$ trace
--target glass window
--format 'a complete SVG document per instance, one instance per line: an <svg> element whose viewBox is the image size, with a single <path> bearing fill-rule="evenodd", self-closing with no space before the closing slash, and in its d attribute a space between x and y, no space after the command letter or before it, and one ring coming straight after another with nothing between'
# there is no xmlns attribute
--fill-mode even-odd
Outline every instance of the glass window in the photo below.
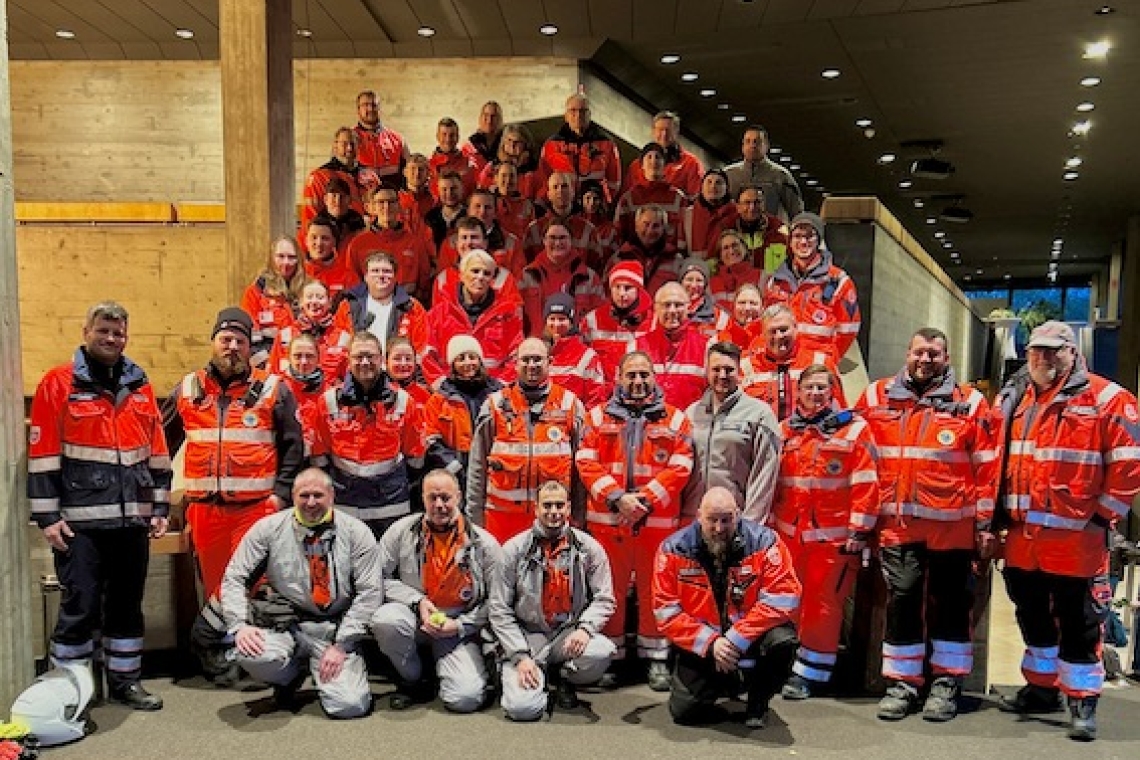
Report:
<svg viewBox="0 0 1140 760"><path fill-rule="evenodd" d="M1071 287L1066 290L1065 296L1063 317L1065 321L1076 322L1086 322L1090 320L1090 304L1091 290L1087 287Z"/></svg>

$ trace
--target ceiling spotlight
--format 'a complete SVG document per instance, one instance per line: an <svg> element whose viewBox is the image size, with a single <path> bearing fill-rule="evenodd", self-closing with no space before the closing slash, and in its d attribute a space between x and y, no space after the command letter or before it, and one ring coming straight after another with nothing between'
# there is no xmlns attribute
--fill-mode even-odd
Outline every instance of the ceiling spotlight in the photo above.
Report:
<svg viewBox="0 0 1140 760"><path fill-rule="evenodd" d="M824 79L833 80L839 77L841 74L840 70L835 68L824 69L821 73L821 75Z"/></svg>
<svg viewBox="0 0 1140 760"><path fill-rule="evenodd" d="M947 233L945 231L939 230L934 233L934 237L940 239L945 237Z"/></svg>
<svg viewBox="0 0 1140 760"><path fill-rule="evenodd" d="M860 128L866 128L872 126L873 122L870 118L860 118L855 121L855 125Z"/></svg>
<svg viewBox="0 0 1140 760"><path fill-rule="evenodd" d="M1003 279L1007 280L1011 280L1012 278L1012 274L1007 272L1003 275Z"/></svg>
<svg viewBox="0 0 1140 760"><path fill-rule="evenodd" d="M1079 173L1075 171L1066 171L1062 176L1064 181L1070 181L1075 180L1079 177Z"/></svg>
<svg viewBox="0 0 1140 760"><path fill-rule="evenodd" d="M702 97L712 97L716 95L717 91L711 88L707 88L699 91L699 95Z"/></svg>
<svg viewBox="0 0 1140 760"><path fill-rule="evenodd" d="M1070 168L1070 169L1078 167L1084 162L1080 157L1073 156L1066 160L1065 164L1066 168Z"/></svg>
<svg viewBox="0 0 1140 760"><path fill-rule="evenodd" d="M953 246L952 242L950 241L943 241L942 246L947 249L952 248Z"/></svg>
<svg viewBox="0 0 1140 760"><path fill-rule="evenodd" d="M66 29L57 29L55 32L55 37L68 40L73 39L77 36L75 34L72 30Z"/></svg>
<svg viewBox="0 0 1140 760"><path fill-rule="evenodd" d="M1092 123L1088 120L1078 122L1074 123L1071 130L1072 134L1079 136L1087 135L1091 129Z"/></svg>
<svg viewBox="0 0 1140 760"><path fill-rule="evenodd" d="M1081 79L1079 84L1084 87L1093 87L1098 86L1101 82L1101 78L1094 76L1090 76Z"/></svg>
<svg viewBox="0 0 1140 760"><path fill-rule="evenodd" d="M1060 247L1064 244L1062 243L1064 242L1062 238L1057 238L1053 240L1053 246L1056 247Z"/></svg>
<svg viewBox="0 0 1140 760"><path fill-rule="evenodd" d="M916 198L913 202L915 207L919 209L924 208L925 204L924 200L920 198Z"/></svg>
<svg viewBox="0 0 1140 760"><path fill-rule="evenodd" d="M810 187L815 187L819 184L817 180L813 178L811 179L807 179L805 182L806 185Z"/></svg>
<svg viewBox="0 0 1140 760"><path fill-rule="evenodd" d="M912 187L914 183L910 180L903 180L898 183L898 187L901 189L908 189Z"/></svg>
<svg viewBox="0 0 1140 760"><path fill-rule="evenodd" d="M966 274L962 277L964 281L970 281L972 278L970 274Z"/></svg>
<svg viewBox="0 0 1140 760"><path fill-rule="evenodd" d="M699 80L699 75L697 72L690 71L683 73L680 77L681 81L686 82L693 82Z"/></svg>
<svg viewBox="0 0 1140 760"><path fill-rule="evenodd" d="M747 121L747 116L742 114L733 115L731 120L735 123L743 123Z"/></svg>
<svg viewBox="0 0 1140 760"><path fill-rule="evenodd" d="M984 274L984 270L982 269L976 269L975 272L976 275L980 276Z"/></svg>
<svg viewBox="0 0 1140 760"><path fill-rule="evenodd" d="M663 54L660 58L660 63L667 65L672 65L677 63L681 61L681 56L677 54L673 53Z"/></svg>
<svg viewBox="0 0 1140 760"><path fill-rule="evenodd" d="M1076 111L1081 113L1085 113L1093 111L1095 109L1095 105L1091 102L1086 101L1081 103L1076 106Z"/></svg>
<svg viewBox="0 0 1140 760"><path fill-rule="evenodd" d="M936 224L938 220L934 217L927 217L925 220L926 224L930 225L935 224Z"/></svg>
<svg viewBox="0 0 1140 760"><path fill-rule="evenodd" d="M783 153L783 149L778 146L770 146L767 153L774 155L778 155Z"/></svg>
<svg viewBox="0 0 1140 760"><path fill-rule="evenodd" d="M788 168L793 171L797 171L801 169L801 164L791 163Z"/></svg>
<svg viewBox="0 0 1140 760"><path fill-rule="evenodd" d="M549 23L545 23L539 27L539 32L545 36L553 36L557 34L559 30L555 24Z"/></svg>
<svg viewBox="0 0 1140 760"><path fill-rule="evenodd" d="M727 103L721 103L717 105L718 110L726 111L731 109L731 105Z"/></svg>
<svg viewBox="0 0 1140 760"><path fill-rule="evenodd" d="M1050 262L1048 266L1048 270L1052 271L1056 270L1058 267L1058 263L1056 262Z"/></svg>
<svg viewBox="0 0 1140 760"><path fill-rule="evenodd" d="M180 28L175 30L174 34L177 37L184 40L189 40L194 38L194 33L191 29Z"/></svg>
<svg viewBox="0 0 1140 760"><path fill-rule="evenodd" d="M420 36L424 38L428 38L432 37L436 34L436 30L432 27L424 25L418 28L416 33Z"/></svg>
<svg viewBox="0 0 1140 760"><path fill-rule="evenodd" d="M1108 5L1104 5L1093 12L1097 15L1107 15L1111 14L1115 12L1115 8Z"/></svg>
<svg viewBox="0 0 1140 760"><path fill-rule="evenodd" d="M313 36L313 32L307 28L298 28L296 32L297 36L305 38L310 38Z"/></svg>
<svg viewBox="0 0 1140 760"><path fill-rule="evenodd" d="M791 163L793 159L787 155L781 155L778 160L782 163Z"/></svg>
<svg viewBox="0 0 1140 760"><path fill-rule="evenodd" d="M1106 40L1102 40L1097 42L1086 45L1084 53L1084 58L1089 59L1102 59L1106 57L1111 47L1111 43Z"/></svg>
<svg viewBox="0 0 1140 760"><path fill-rule="evenodd" d="M897 158L896 154L892 153L884 153L877 159L877 163L882 165L886 165L894 162Z"/></svg>

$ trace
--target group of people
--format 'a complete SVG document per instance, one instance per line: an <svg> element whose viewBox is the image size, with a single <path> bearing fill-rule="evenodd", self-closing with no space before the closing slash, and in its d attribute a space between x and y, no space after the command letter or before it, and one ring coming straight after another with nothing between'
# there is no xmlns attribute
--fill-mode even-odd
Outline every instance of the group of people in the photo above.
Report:
<svg viewBox="0 0 1140 760"><path fill-rule="evenodd" d="M879 718L951 720L972 661L972 580L979 563L1000 554L1026 646L1024 688L1001 703L1014 712L1069 710L1073 738L1095 738L1109 535L1140 489L1140 423L1133 394L1087 370L1069 326L1048 322L1030 335L1027 366L992 404L953 374L946 334L933 327L915 332L898 375L875 382L849 407L836 369L861 327L856 287L827 251L822 220L798 207L799 191L768 167L763 130L746 130L741 164L707 172L676 143L677 117L659 113L642 158L623 175L612 140L592 122L584 95L568 99L565 125L531 159L524 131L503 126L497 104L484 106L479 132L460 150L454 121L440 121L440 147L424 167L394 131L380 125L374 93L360 93L358 127L337 132L336 155L306 186L315 213L303 221L304 261L290 237L281 237L241 305L218 313L208 366L187 374L159 408L144 372L127 358L128 313L112 301L90 309L75 359L45 375L32 402L28 493L66 591L50 653L57 662L90 660L99 628L111 698L142 710L163 706L140 682L147 538L168 530L172 452L184 447L185 512L207 601L194 630L194 643L209 675L224 680L238 667L271 685L284 706L310 675L330 717L360 717L372 707L361 643L372 640L395 672L394 710L435 696L456 713L478 710L498 691L507 717L525 721L576 703L575 687L600 682L618 661L637 659L679 724L720 719L719 696L746 694L746 723L760 729L774 694L796 701L825 693L838 662L844 610L865 554L876 552L888 589ZM438 203L420 196L435 174ZM368 225L352 206L361 187ZM606 221L621 245L602 246ZM616 197L617 218L598 218Z"/></svg>

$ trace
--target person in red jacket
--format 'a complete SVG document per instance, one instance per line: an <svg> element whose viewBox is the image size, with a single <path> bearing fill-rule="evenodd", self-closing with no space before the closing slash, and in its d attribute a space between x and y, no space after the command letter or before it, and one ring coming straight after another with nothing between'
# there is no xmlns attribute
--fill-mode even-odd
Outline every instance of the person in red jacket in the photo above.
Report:
<svg viewBox="0 0 1140 760"><path fill-rule="evenodd" d="M649 331L652 325L652 299L644 287L644 272L638 261L618 262L610 271L608 277L609 301L585 315L581 322L581 331L585 342L598 353L607 387L612 387L616 379L618 365L623 356L634 348L638 339Z"/></svg>
<svg viewBox="0 0 1140 760"><path fill-rule="evenodd" d="M876 525L879 500L874 441L865 420L835 403L833 390L839 381L828 367L818 364L807 367L799 377L796 410L781 426L783 441L779 476L770 521L788 546L803 587L799 633L801 643L793 673L781 691L785 699L801 700L813 696L830 680L835 667L846 602L853 589L861 556Z"/></svg>
<svg viewBox="0 0 1140 760"><path fill-rule="evenodd" d="M410 153L403 136L381 123L378 99L374 91L367 90L359 93L356 99L358 123L354 129L357 139L357 159L361 167L358 175L362 189L369 190L381 184L398 189L404 164Z"/></svg>
<svg viewBox="0 0 1140 760"><path fill-rule="evenodd" d="M545 181L538 158L534 156L532 151L533 139L524 125L518 124L508 124L503 128L498 145L497 158L483 167L478 176L477 185L479 189L489 189L494 183L496 172L500 163L512 163L518 168L518 192L524 197L535 201L543 195Z"/></svg>
<svg viewBox="0 0 1140 760"><path fill-rule="evenodd" d="M498 272L492 256L484 251L473 250L467 253L460 263L460 283L437 299L428 314L428 344L422 366L425 378L433 388L446 376L448 365L443 361L450 338L460 334L472 335L482 346L485 364L491 375L504 382L512 382L516 373L514 357L523 337L522 304L515 291L496 290L491 286Z"/></svg>
<svg viewBox="0 0 1140 760"><path fill-rule="evenodd" d="M760 318L763 309L761 293L757 286L745 284L736 291L732 308L732 319L728 326L718 334L717 341L733 343L742 349L742 354L747 352L748 348L762 334L763 324Z"/></svg>
<svg viewBox="0 0 1140 760"><path fill-rule="evenodd" d="M427 225L427 215L437 203L439 182L431 175L428 158L420 153L413 153L408 159L404 172L404 189L399 191L399 200L402 220L407 227L422 229Z"/></svg>
<svg viewBox="0 0 1140 760"><path fill-rule="evenodd" d="M495 216L504 231L510 233L520 240L524 240L528 228L534 221L540 210L532 200L522 195L518 190L518 172L516 166L507 161L498 165L492 190L495 196L496 204Z"/></svg>
<svg viewBox="0 0 1140 760"><path fill-rule="evenodd" d="M353 332L368 331L376 335L385 346L392 337L402 336L409 339L417 356L422 356L427 348L427 313L423 306L398 283L399 264L393 255L385 252L372 253L366 260L363 284L346 292L342 311L347 311L347 326Z"/></svg>
<svg viewBox="0 0 1140 760"><path fill-rule="evenodd" d="M1103 646L1102 624L1112 597L1107 577L1109 540L1118 521L1126 520L1140 489L1140 418L1135 395L1115 383L1090 372L1079 353L1073 328L1063 322L1049 321L1034 329L1027 344L1027 370L1013 377L995 403L1004 419L1005 463L1001 469L1004 516L1009 520L1004 549L1006 585L1026 647L1021 667L1028 684L1014 695L1003 698L1000 707L1005 711L1023 713L1059 711L1059 694L1066 696L1070 713L1069 737L1086 741L1097 738L1096 711L1105 674L1100 654Z"/></svg>
<svg viewBox="0 0 1140 760"><path fill-rule="evenodd" d="M320 215L310 223L306 238L306 257L304 263L304 269L308 278L322 282L326 287L333 302L338 303L343 292L359 284L360 278L349 264L347 253L337 251L336 224L329 216Z"/></svg>
<svg viewBox="0 0 1140 760"><path fill-rule="evenodd" d="M641 208L655 204L666 212L665 235L671 245L677 246L682 215L688 204L684 193L665 180L665 151L656 143L649 143L642 148L641 159L644 179L627 190L618 201L615 212L615 222L623 239L629 240L634 232L636 214Z"/></svg>
<svg viewBox="0 0 1140 760"><path fill-rule="evenodd" d="M161 538L167 531L172 472L171 461L153 391L144 371L122 354L128 342L128 312L116 302L101 302L88 310L83 326L83 343L70 362L48 370L35 391L30 412L27 491L32 517L51 549L55 571L63 590L57 622L51 634L50 656L54 662L90 666L95 652L95 630L101 630L104 659L111 700L138 710L160 710L164 702L140 684L144 628L143 601L149 554L149 537Z"/></svg>
<svg viewBox="0 0 1140 760"><path fill-rule="evenodd" d="M904 368L896 376L872 382L855 407L871 428L877 446L881 505L877 541L888 592L881 672L890 684L879 705L878 718L899 721L918 708L919 694L926 680L928 648L930 673L934 677L922 710L924 719L941 723L956 717L962 680L973 669L971 568L975 557L989 558L995 546L991 526L997 478L997 445L988 404L978 389L958 385L949 361L947 336L935 328L920 328L911 339Z"/></svg>
<svg viewBox="0 0 1140 760"><path fill-rule="evenodd" d="M665 156L664 178L669 184L679 190L689 199L695 198L700 190L704 169L699 158L682 147L678 141L681 125L681 117L673 111L660 111L652 119L652 136L654 143L661 147ZM630 162L623 178L623 190L627 191L646 179L640 161L635 160Z"/></svg>
<svg viewBox="0 0 1140 760"><path fill-rule="evenodd" d="M727 177L723 169L709 169L702 178L700 192L682 214L679 235L679 246L690 256L707 259L716 258L718 250L717 242L721 233L727 229L734 229L738 216L737 208L728 195Z"/></svg>
<svg viewBox="0 0 1140 760"><path fill-rule="evenodd" d="M518 280L508 269L499 263L508 255L504 249L491 250L486 228L481 220L471 215L459 219L455 224L455 233L445 242L445 247L449 249L447 262L441 261L432 285L431 303L445 297L458 286L460 279L460 269L459 264L468 252L476 250L489 251L496 263L497 271L491 287L497 292L505 292L507 297L521 299L518 287ZM502 238L497 238L496 242L502 242Z"/></svg>
<svg viewBox="0 0 1140 760"><path fill-rule="evenodd" d="M667 402L683 410L703 396L707 386L705 360L709 339L686 317L690 298L680 283L670 282L661 287L654 299L654 328L636 340L636 348L652 358L656 378Z"/></svg>
<svg viewBox="0 0 1140 760"><path fill-rule="evenodd" d="M577 311L574 298L560 292L549 297L544 306L544 337L550 345L550 375L552 380L578 396L588 410L611 396L612 388L607 386L598 354L583 341L577 327Z"/></svg>
<svg viewBox="0 0 1140 760"><path fill-rule="evenodd" d="M401 219L398 191L387 187L380 187L366 192L366 204L373 226L357 235L348 246L347 263L359 279L364 277L366 261L372 253L385 252L393 256L398 263L398 282L412 297L426 297L430 284L432 252L423 232L404 223Z"/></svg>
<svg viewBox="0 0 1140 760"><path fill-rule="evenodd" d="M795 628L802 589L794 571L791 553L773 530L741 517L741 509L730 492L723 487L712 487L701 501L696 522L667 537L658 549L653 572L653 613L675 654L668 707L677 724L715 723L728 716L714 704L719 696L736 696L743 686L747 694L745 724L748 729L764 729L770 701L789 673L797 642Z"/></svg>
<svg viewBox="0 0 1140 760"><path fill-rule="evenodd" d="M711 290L711 279L709 266L703 259L689 258L682 261L679 266L680 281L689 298L688 319L706 338L712 339L722 330L727 329L731 320L730 314L716 303Z"/></svg>
<svg viewBox="0 0 1140 760"><path fill-rule="evenodd" d="M791 258L782 264L767 282L764 293L765 305L784 303L790 306L795 314L801 336L811 348L826 351L837 364L857 339L861 323L861 318L855 284L845 271L834 265L831 253L822 248L824 231L823 221L815 214L803 213L794 218L791 227Z"/></svg>
<svg viewBox="0 0 1140 760"><path fill-rule="evenodd" d="M385 363L387 372L392 383L408 393L411 398L422 406L426 406L431 394L430 389L420 381L417 358L417 352L411 339L403 334L388 338L385 348Z"/></svg>
<svg viewBox="0 0 1140 760"><path fill-rule="evenodd" d="M617 389L609 401L590 410L575 462L583 484L588 490L587 527L607 551L612 567L616 597L623 600L633 584L638 598L637 652L648 664L649 686L656 691L669 690L668 644L655 623L652 601L653 555L659 543L682 524L682 491L693 469L692 425L681 410L666 402L655 381L651 358L637 350L622 358ZM625 659L626 604L620 604L603 631L617 647L616 660Z"/></svg>
<svg viewBox="0 0 1140 760"><path fill-rule="evenodd" d="M547 212L530 223L522 237L527 262L532 262L543 249L546 230L551 224L560 223L570 230L575 257L583 258L592 269L599 272L604 263L595 232L595 225L584 217L575 201L575 178L570 173L554 172L547 180Z"/></svg>
<svg viewBox="0 0 1140 760"><path fill-rule="evenodd" d="M311 453L315 428L315 420L314 415L317 402L324 391L339 384L340 378L327 377L320 364L320 350L316 338L310 334L302 333L294 337L289 346L287 368L279 374L295 398L305 444L305 454L307 458Z"/></svg>
<svg viewBox="0 0 1140 760"><path fill-rule="evenodd" d="M545 142L541 150L540 167L541 176L545 177L556 171L570 172L581 182L591 180L602 182L608 202L613 202L620 192L622 168L616 142L592 120L589 100L584 94L575 93L566 100L565 122L560 129Z"/></svg>
<svg viewBox="0 0 1140 760"><path fill-rule="evenodd" d="M763 190L757 186L745 185L738 190L735 204L737 212L734 228L741 234L748 246L750 257L754 266L768 274L774 273L786 259L789 239L789 227L777 217L764 212L764 199Z"/></svg>
<svg viewBox="0 0 1140 760"><path fill-rule="evenodd" d="M602 272L621 246L623 242L615 224L600 183L594 182L584 182L579 191L582 209L582 217L594 227L594 235L596 250L595 256L591 257L590 264L596 271Z"/></svg>
<svg viewBox="0 0 1140 760"><path fill-rule="evenodd" d="M710 285L715 303L722 309L731 310L737 291L744 285L760 287L764 277L764 273L752 265L748 258L747 243L737 230L726 229L720 233L715 246L719 261Z"/></svg>
<svg viewBox="0 0 1140 760"><path fill-rule="evenodd" d="M456 121L448 116L438 121L436 136L437 144L429 160L429 169L433 186L438 178L446 171L454 172L461 178L465 196L469 196L476 189L477 169L469 157L459 149L459 127Z"/></svg>
<svg viewBox="0 0 1140 760"><path fill-rule="evenodd" d="M256 279L245 289L240 306L250 316L254 323L252 364L259 367L264 366L275 339L280 330L293 323L298 306L302 289L308 280L300 264L298 249L291 236L282 235L274 241L266 265Z"/></svg>
<svg viewBox="0 0 1140 760"><path fill-rule="evenodd" d="M570 229L564 225L555 223L548 226L544 236L544 249L524 270L519 285L524 307L524 323L527 334L531 336L541 336L544 329L543 306L550 296L561 293L571 296L579 313L586 313L605 301L600 279L597 274L587 266L584 255L575 255Z"/></svg>
<svg viewBox="0 0 1140 760"><path fill-rule="evenodd" d="M815 350L799 339L795 315L790 308L782 304L775 304L763 309L759 323L761 332L749 345L742 366L744 374L743 386L746 393L769 404L780 420L787 419L794 411L798 379L805 368L813 364L825 364L838 377L837 365L827 352ZM841 407L847 405L841 385L834 388L835 398Z"/></svg>
<svg viewBox="0 0 1140 760"><path fill-rule="evenodd" d="M424 222L430 231L432 244L437 252L442 245L455 230L455 224L466 215L466 207L460 178L454 173L444 172L434 185L433 190L440 200L425 213ZM433 272L438 272L438 266L434 265ZM437 255L433 260L433 266L436 261Z"/></svg>
<svg viewBox="0 0 1140 760"><path fill-rule="evenodd" d="M495 161L498 151L498 145L504 122L502 109L499 103L495 101L489 101L484 103L480 111L477 129L460 148L476 167L477 171L481 171L487 164Z"/></svg>
<svg viewBox="0 0 1140 760"><path fill-rule="evenodd" d="M499 267L504 269L517 279L521 277L522 270L526 263L522 244L516 236L505 230L499 225L496 216L496 198L494 193L487 189L478 189L468 200L468 214L482 223L486 237L486 249L493 255ZM449 237L440 247L437 259L437 271L441 272L455 266L460 258L456 246L456 241Z"/></svg>
<svg viewBox="0 0 1140 760"><path fill-rule="evenodd" d="M316 339L320 350L320 365L328 377L341 377L347 365L347 354L351 331L337 325L335 316L331 311L328 290L320 281L314 280L307 284L302 292L300 310L294 323L280 331L270 353L266 369L277 374L282 374L287 370L289 350L293 338L299 334L310 334Z"/></svg>
<svg viewBox="0 0 1140 760"><path fill-rule="evenodd" d="M351 208L359 213L363 211L361 192L356 176L358 169L356 154L357 150L356 135L351 127L340 127L335 133L332 148L332 158L327 162L309 174L302 192L301 230L305 231L309 222L318 215L329 211L325 203L325 196L331 179L338 178L342 180L349 191L348 201Z"/></svg>

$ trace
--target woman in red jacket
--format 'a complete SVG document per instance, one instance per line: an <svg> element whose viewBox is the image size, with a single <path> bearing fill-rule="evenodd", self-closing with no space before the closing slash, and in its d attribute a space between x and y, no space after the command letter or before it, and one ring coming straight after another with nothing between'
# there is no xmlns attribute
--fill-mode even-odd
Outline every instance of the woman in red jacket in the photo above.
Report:
<svg viewBox="0 0 1140 760"><path fill-rule="evenodd" d="M743 285L760 286L764 273L751 263L747 242L737 230L725 230L720 233L715 246L720 261L712 278L711 287L712 295L718 307L730 311L734 301L734 296Z"/></svg>
<svg viewBox="0 0 1140 760"><path fill-rule="evenodd" d="M289 346L287 366L281 377L292 392L297 402L298 411L304 437L306 455L310 453L314 432L316 404L322 394L338 382L338 378L328 378L320 366L320 351L317 341L312 335L303 333L294 337Z"/></svg>
<svg viewBox="0 0 1140 760"><path fill-rule="evenodd" d="M386 351L386 366L389 377L394 383L407 392L413 400L422 405L426 404L431 394L430 390L417 380L418 368L414 346L409 338L404 336L394 336L388 340Z"/></svg>
<svg viewBox="0 0 1140 760"><path fill-rule="evenodd" d="M253 283L246 288L241 301L241 308L250 315L254 326L252 339L251 364L256 367L264 366L274 342L279 332L293 323L298 307L301 292L308 280L300 262L299 252L295 241L290 236L282 235L273 242L266 264Z"/></svg>
<svg viewBox="0 0 1140 760"><path fill-rule="evenodd" d="M514 356L523 337L522 302L516 291L494 290L492 283L498 273L494 259L487 251L471 250L460 261L460 282L456 287L437 294L438 298L428 313L428 344L422 364L424 376L431 387L436 388L448 371L446 360L448 342L456 335L465 334L473 336L482 347L484 363L490 375L506 383L513 381L516 375Z"/></svg>
<svg viewBox="0 0 1140 760"><path fill-rule="evenodd" d="M701 190L694 202L682 212L679 240L687 255L704 259L715 259L717 255L717 241L721 232L734 226L737 216L736 205L729 200L727 176L723 169L708 169L702 178Z"/></svg>
<svg viewBox="0 0 1140 760"><path fill-rule="evenodd" d="M834 670L846 599L851 594L862 551L876 524L879 507L878 481L872 435L865 421L852 411L840 409L833 399L838 379L825 365L812 364L799 376L796 412L781 424L784 443L780 463L780 473L770 521L788 546L803 587L799 631L801 643L792 674L781 692L785 699L806 700L829 681Z"/></svg>
<svg viewBox="0 0 1140 760"><path fill-rule="evenodd" d="M330 310L329 289L320 280L312 280L303 288L298 316L293 324L281 330L277 337L270 355L268 368L272 372L279 374L287 372L292 341L300 335L307 334L314 338L319 349L319 364L329 383L338 383L347 370L348 358L348 348L352 333L335 324L335 316Z"/></svg>

